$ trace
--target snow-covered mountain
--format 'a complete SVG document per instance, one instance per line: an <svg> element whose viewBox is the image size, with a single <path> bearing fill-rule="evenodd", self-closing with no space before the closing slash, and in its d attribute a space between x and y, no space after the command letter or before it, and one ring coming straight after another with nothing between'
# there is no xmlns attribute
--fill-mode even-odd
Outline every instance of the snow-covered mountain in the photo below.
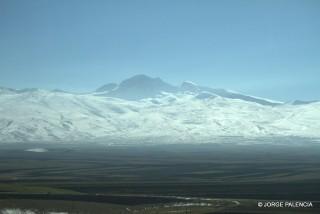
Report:
<svg viewBox="0 0 320 214"><path fill-rule="evenodd" d="M159 78L152 78L145 75L136 75L121 82L119 85L114 83L110 83L102 86L95 91L101 94L99 95L110 97L115 97L128 100L138 100L146 98L154 97L161 94L161 92L168 92L172 93L183 92L195 93L208 92L218 95L222 97L234 99L239 99L247 101L254 102L264 105L268 105L273 106L278 105L283 103L246 95L235 92L230 91L223 89L216 89L208 87L199 86L194 83L190 81L186 81L182 83L180 87L173 86L163 81Z"/></svg>
<svg viewBox="0 0 320 214"><path fill-rule="evenodd" d="M95 141L110 142L111 140L136 141L147 139L157 142L209 142L219 136L264 137L281 136L320 137L320 102L297 105L279 103L223 90L202 87L190 82L185 82L179 87L171 86L160 79L139 75L112 86L106 87L93 93L83 94L73 94L60 91L48 91L39 89L25 90L19 90L0 88L0 142L76 142Z"/></svg>

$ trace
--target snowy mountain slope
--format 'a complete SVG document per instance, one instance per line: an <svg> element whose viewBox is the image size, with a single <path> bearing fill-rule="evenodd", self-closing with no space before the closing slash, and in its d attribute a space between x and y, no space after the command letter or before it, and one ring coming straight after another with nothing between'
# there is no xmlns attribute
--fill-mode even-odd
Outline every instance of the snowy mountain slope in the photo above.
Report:
<svg viewBox="0 0 320 214"><path fill-rule="evenodd" d="M227 98L234 99L238 99L246 101L258 103L262 105L276 106L282 104L282 102L274 101L267 99L242 94L228 90L222 89L214 89L207 87L200 87L200 90L203 91L207 91L218 95Z"/></svg>
<svg viewBox="0 0 320 214"><path fill-rule="evenodd" d="M163 92L157 96L136 101L88 94L83 95L40 90L33 90L21 92L8 91L8 93L0 92L0 142L24 142L28 141L37 142L47 141L52 142L58 142L74 141L78 142L100 140L115 139L141 139L148 138L159 139L159 143L163 141L174 142L198 142L212 139L218 136L232 136L255 137L283 136L320 137L320 103L314 103L303 105L290 105L290 104L275 106L264 105L239 99L225 98L209 92L192 93L182 92L169 93Z"/></svg>
<svg viewBox="0 0 320 214"><path fill-rule="evenodd" d="M294 101L290 104L295 105L302 105L309 104L313 103L320 102L320 101L316 100L308 101L296 100Z"/></svg>

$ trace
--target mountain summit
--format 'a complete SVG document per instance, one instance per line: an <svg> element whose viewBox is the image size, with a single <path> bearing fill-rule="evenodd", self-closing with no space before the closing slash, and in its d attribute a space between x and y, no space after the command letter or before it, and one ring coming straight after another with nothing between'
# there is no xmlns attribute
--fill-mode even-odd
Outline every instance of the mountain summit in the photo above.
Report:
<svg viewBox="0 0 320 214"><path fill-rule="evenodd" d="M115 97L128 100L137 100L145 98L154 97L158 95L162 92L176 92L177 88L163 81L159 78L152 78L148 76L144 75L140 74L142 75L136 75L130 78L123 81L116 87L112 90L103 95L108 96Z"/></svg>

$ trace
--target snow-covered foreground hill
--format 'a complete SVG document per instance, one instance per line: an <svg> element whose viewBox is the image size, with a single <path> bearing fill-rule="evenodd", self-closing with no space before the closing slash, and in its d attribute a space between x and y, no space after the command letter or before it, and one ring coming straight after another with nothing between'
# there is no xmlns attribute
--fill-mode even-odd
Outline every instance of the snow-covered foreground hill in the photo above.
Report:
<svg viewBox="0 0 320 214"><path fill-rule="evenodd" d="M265 137L274 136L320 137L320 102L301 105L295 105L285 104L273 106L260 104L243 100L227 98L205 92L193 93L186 92L164 93L153 98L147 98L140 100L127 100L102 96L98 96L94 93L82 95L68 93L39 90L32 90L20 92L2 89L0 93L0 142L65 142L108 141L108 139L119 139L123 140L146 139L150 138L168 142L197 142L206 141L219 136Z"/></svg>

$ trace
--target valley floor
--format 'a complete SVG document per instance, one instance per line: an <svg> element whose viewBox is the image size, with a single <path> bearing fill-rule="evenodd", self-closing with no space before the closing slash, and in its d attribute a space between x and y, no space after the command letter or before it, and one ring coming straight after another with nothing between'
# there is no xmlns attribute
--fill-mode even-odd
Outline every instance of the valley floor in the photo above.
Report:
<svg viewBox="0 0 320 214"><path fill-rule="evenodd" d="M20 209L16 213L28 210L40 213L50 212L83 213L135 213L167 213L173 212L182 213L319 213L320 189L320 145L314 143L296 144L293 141L292 145L256 144L251 145L227 144L154 145L146 146L113 146L81 144L81 145L42 144L40 149L38 144L0 144L0 210L5 214L15 209ZM312 208L261 208L256 204L260 201L306 201L314 203Z"/></svg>

